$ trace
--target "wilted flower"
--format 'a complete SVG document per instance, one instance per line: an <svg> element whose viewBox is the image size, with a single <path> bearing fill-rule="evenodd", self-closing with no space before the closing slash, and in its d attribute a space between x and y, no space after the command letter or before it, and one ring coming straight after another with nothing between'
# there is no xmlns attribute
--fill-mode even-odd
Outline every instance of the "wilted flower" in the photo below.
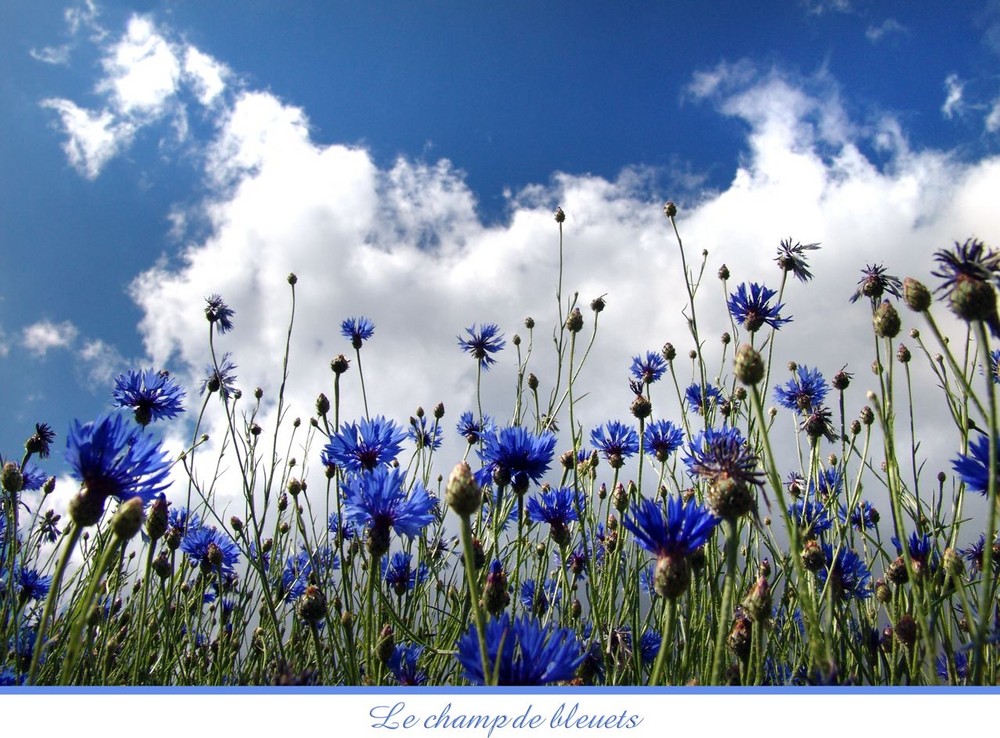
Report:
<svg viewBox="0 0 1000 738"><path fill-rule="evenodd" d="M234 328L231 318L235 313L223 300L219 294L214 294L206 299L205 315L210 324L213 324L219 334L226 334Z"/></svg>
<svg viewBox="0 0 1000 738"><path fill-rule="evenodd" d="M940 250L935 255L935 260L941 264L940 270L932 274L944 280L937 291L944 291L948 294L953 311L962 319L968 321L977 320L986 322L995 337L1000 337L1000 320L997 313L995 290L992 283L1000 279L1000 253L987 248L984 243L976 239L968 239L962 245L956 242L954 251Z"/></svg>
<svg viewBox="0 0 1000 738"><path fill-rule="evenodd" d="M791 273L802 282L808 282L813 276L809 270L805 257L804 252L819 249L820 243L813 243L804 245L799 242L792 245L791 238L780 242L775 260L781 270Z"/></svg>

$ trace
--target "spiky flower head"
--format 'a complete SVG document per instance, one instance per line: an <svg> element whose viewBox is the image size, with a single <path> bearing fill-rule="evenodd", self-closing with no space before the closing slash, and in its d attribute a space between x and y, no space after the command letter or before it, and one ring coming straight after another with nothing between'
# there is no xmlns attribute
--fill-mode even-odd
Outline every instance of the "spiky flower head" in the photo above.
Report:
<svg viewBox="0 0 1000 738"><path fill-rule="evenodd" d="M803 283L809 281L813 276L809 270L805 255L806 251L819 250L820 243L803 244L796 242L793 246L791 237L780 242L775 260L780 269L786 272L790 272Z"/></svg>
<svg viewBox="0 0 1000 738"><path fill-rule="evenodd" d="M144 434L136 427L128 427L120 416L115 414L84 425L74 421L68 434L66 460L70 467L72 476L81 482L81 490L71 502L70 511L74 521L81 526L95 525L101 518L107 498L114 497L122 502L138 495L146 505L168 486L170 463L159 442Z"/></svg>
<svg viewBox="0 0 1000 738"><path fill-rule="evenodd" d="M825 561L823 567L816 572L821 587L831 586L834 601L844 601L850 599L866 599L872 596L873 591L870 585L872 575L862 557L852 549L839 547L835 548L829 544L822 544Z"/></svg>
<svg viewBox="0 0 1000 738"><path fill-rule="evenodd" d="M951 461L952 466L968 490L984 496L988 494L990 479L990 463L989 459L990 451L990 442L988 436L983 435L970 442L968 454L961 454ZM1000 457L1000 441L996 446L998 457Z"/></svg>
<svg viewBox="0 0 1000 738"><path fill-rule="evenodd" d="M790 410L804 414L810 413L812 409L821 406L828 392L828 388L824 378L818 369L812 368L802 365L796 365L796 376L784 384L776 387L774 393L775 400L780 405Z"/></svg>
<svg viewBox="0 0 1000 738"><path fill-rule="evenodd" d="M341 326L341 335L345 338L350 340L354 349L358 350L362 347L363 343L372 337L374 333L375 325L369 318L361 316L362 317L351 317L342 321Z"/></svg>
<svg viewBox="0 0 1000 738"><path fill-rule="evenodd" d="M482 324L478 331L475 324L465 330L469 338L458 337L459 346L464 351L472 355L477 360L481 370L488 371L496 361L492 356L504 348L505 342L497 324Z"/></svg>
<svg viewBox="0 0 1000 738"><path fill-rule="evenodd" d="M35 432L25 441L25 451L31 455L37 455L41 458L48 458L50 451L51 444L55 437L55 433L51 429L49 425L45 423L35 423Z"/></svg>
<svg viewBox="0 0 1000 738"><path fill-rule="evenodd" d="M482 436L492 434L495 430L495 425L490 415L484 415L481 421L477 420L471 411L466 411L461 416L456 426L456 430L461 436L465 438L469 445L473 445L478 444Z"/></svg>
<svg viewBox="0 0 1000 738"><path fill-rule="evenodd" d="M848 510L846 506L841 505L838 512L838 517L842 523L849 524L853 528L858 531L870 530L876 528L880 519L880 515L870 502L862 500L858 505Z"/></svg>
<svg viewBox="0 0 1000 738"><path fill-rule="evenodd" d="M837 439L837 434L833 426L832 411L826 407L814 407L810 413L801 421L801 429L806 432L810 439L815 442L821 437L825 437L829 441L834 443Z"/></svg>
<svg viewBox="0 0 1000 738"><path fill-rule="evenodd" d="M940 250L935 255L935 259L941 266L933 275L944 280L937 290L947 292L952 310L964 321L984 321L989 325L994 336L1000 338L1000 319L997 314L996 299L993 283L1000 280L1000 254L977 239L968 239L963 244L955 243L954 251Z"/></svg>
<svg viewBox="0 0 1000 738"><path fill-rule="evenodd" d="M763 473L759 470L757 456L748 447L739 430L734 427L719 429L710 428L701 432L689 443L687 455L683 459L691 476L705 480L708 484L707 500L712 511L718 516L729 519L735 519L750 512L755 504L752 487L763 485Z"/></svg>
<svg viewBox="0 0 1000 738"><path fill-rule="evenodd" d="M235 385L236 377L233 371L238 367L232 360L231 352L226 352L217 366L211 365L206 367L205 376L200 389L200 394L219 392L221 398L225 400L235 393Z"/></svg>
<svg viewBox="0 0 1000 738"><path fill-rule="evenodd" d="M704 414L707 409L720 403L722 399L722 393L718 388L710 384L705 385L703 393L701 384L693 383L685 390L685 398L691 411L698 414Z"/></svg>
<svg viewBox="0 0 1000 738"><path fill-rule="evenodd" d="M220 295L216 293L206 299L205 315L209 323L215 326L216 330L220 335L227 333L233 329L232 319L234 312L224 301Z"/></svg>
<svg viewBox="0 0 1000 738"><path fill-rule="evenodd" d="M339 431L330 435L329 440L322 453L322 460L325 465L337 467L351 473L368 472L392 462L400 452L406 435L392 420L388 420L382 416L369 419L363 419L358 423L344 423Z"/></svg>
<svg viewBox="0 0 1000 738"><path fill-rule="evenodd" d="M507 613L498 618L491 619L484 628L488 663L496 672L499 686L538 686L572 679L585 656L582 646L571 629L545 625L533 618L522 616L512 620ZM484 673L477 627L473 625L456 643L458 661L464 667L467 678L475 684L484 685L488 681Z"/></svg>
<svg viewBox="0 0 1000 738"><path fill-rule="evenodd" d="M550 524L550 535L554 542L561 547L567 546L570 541L569 525L579 519L578 513L584 510L585 501L582 492L569 487L545 490L527 500L525 509L529 519L536 522Z"/></svg>
<svg viewBox="0 0 1000 738"><path fill-rule="evenodd" d="M484 465L483 474L502 485L510 484L515 491L522 494L526 491L531 483L539 483L542 477L549 469L554 457L556 437L553 433L545 432L538 435L532 433L522 426L510 426L483 437L483 445L478 454Z"/></svg>
<svg viewBox="0 0 1000 738"><path fill-rule="evenodd" d="M622 521L623 526L635 535L637 544L658 557L653 577L655 591L661 596L674 600L687 590L691 577L689 557L705 543L720 520L692 499L685 503L678 495L667 498L665 509L651 500L643 499L632 505L631 516L625 516Z"/></svg>
<svg viewBox="0 0 1000 738"><path fill-rule="evenodd" d="M414 567L412 563L412 555L402 551L397 551L389 559L383 559L382 566L382 578L397 596L402 596L421 584L427 579L428 571L426 564L422 563Z"/></svg>
<svg viewBox="0 0 1000 738"><path fill-rule="evenodd" d="M654 455L658 461L664 462L677 450L683 445L683 430L668 420L658 420L650 423L645 428L643 436L645 449Z"/></svg>
<svg viewBox="0 0 1000 738"><path fill-rule="evenodd" d="M735 292L731 294L727 303L730 313L736 322L744 326L748 332L754 333L765 324L777 329L790 322L792 318L781 318L779 314L784 305L779 303L773 305L769 302L777 293L757 283L741 283Z"/></svg>
<svg viewBox="0 0 1000 738"><path fill-rule="evenodd" d="M384 466L378 466L368 473L350 475L342 484L344 496L344 512L348 521L360 527L366 527L370 551L375 559L388 551L390 532L394 531L399 535L413 538L435 519L433 512L435 503L418 480L408 494L406 489L405 471Z"/></svg>
<svg viewBox="0 0 1000 738"><path fill-rule="evenodd" d="M425 648L418 644L395 644L394 649L385 665L400 686L424 686L428 680L427 673L418 667L418 662Z"/></svg>
<svg viewBox="0 0 1000 738"><path fill-rule="evenodd" d="M805 540L816 538L831 528L832 524L827 508L822 504L809 500L804 501L799 498L789 507L788 512L792 520L796 522L801 538Z"/></svg>
<svg viewBox="0 0 1000 738"><path fill-rule="evenodd" d="M180 548L199 569L204 574L211 576L220 573L227 575L235 573L235 565L239 562L240 552L238 545L225 533L214 527L200 527L189 530L182 540Z"/></svg>
<svg viewBox="0 0 1000 738"><path fill-rule="evenodd" d="M898 277L887 274L884 265L868 265L862 270L863 276L858 283L858 288L850 298L850 302L854 303L863 296L870 298L874 303L881 299L883 294L887 293L897 298L901 297L902 284Z"/></svg>
<svg viewBox="0 0 1000 738"><path fill-rule="evenodd" d="M173 379L168 372L147 369L140 371L131 370L118 376L115 380L115 387L112 393L115 407L133 409L137 424L145 426L153 421L173 418L183 411L184 390Z"/></svg>
<svg viewBox="0 0 1000 738"><path fill-rule="evenodd" d="M631 368L631 374L636 380L646 385L651 384L661 379L667 368L667 363L661 353L647 351L645 357L639 356L633 357Z"/></svg>
<svg viewBox="0 0 1000 738"><path fill-rule="evenodd" d="M592 443L608 462L613 469L621 468L624 460L638 453L639 449L639 437L634 428L625 425L618 421L610 421L593 429L590 436Z"/></svg>

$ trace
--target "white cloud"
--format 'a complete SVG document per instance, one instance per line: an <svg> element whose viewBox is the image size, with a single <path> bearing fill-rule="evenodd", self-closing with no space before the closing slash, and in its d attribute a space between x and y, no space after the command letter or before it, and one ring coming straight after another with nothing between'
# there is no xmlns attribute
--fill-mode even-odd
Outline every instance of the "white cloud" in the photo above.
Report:
<svg viewBox="0 0 1000 738"><path fill-rule="evenodd" d="M135 132L135 126L127 121L119 121L109 110L92 111L81 108L70 100L52 98L42 101L42 106L57 111L68 137L63 147L70 164L83 176L92 179L99 175L105 164L130 144Z"/></svg>
<svg viewBox="0 0 1000 738"><path fill-rule="evenodd" d="M58 323L54 323L48 320L42 320L23 329L22 334L22 345L29 351L39 357L44 356L49 350L57 348L66 348L70 346L78 335L78 330L71 322L65 321Z"/></svg>
<svg viewBox="0 0 1000 738"><path fill-rule="evenodd" d="M218 99L224 90L226 85L225 79L230 75L228 68L211 57L201 52L196 48L189 45L184 49L184 73L190 80L193 89L199 101L203 106L208 106Z"/></svg>
<svg viewBox="0 0 1000 738"><path fill-rule="evenodd" d="M98 91L107 93L113 106L119 114L125 115L158 117L163 111L168 101L176 93L181 73L180 63L171 46L157 31L149 19L136 16L130 19L124 36L109 48L102 62L106 75L98 86Z"/></svg>
<svg viewBox="0 0 1000 738"><path fill-rule="evenodd" d="M68 43L60 46L49 46L38 49L33 48L28 51L31 57L41 62L54 65L68 65L70 54L72 49Z"/></svg>
<svg viewBox="0 0 1000 738"><path fill-rule="evenodd" d="M83 346L77 353L80 363L79 367L82 372L84 383L91 387L98 388L111 388L114 376L132 367L115 347L99 339L86 340Z"/></svg>
<svg viewBox="0 0 1000 738"><path fill-rule="evenodd" d="M909 31L904 25L894 18L888 18L880 24L876 25L870 25L866 30L865 35L871 42L876 43L889 36L894 35L904 35Z"/></svg>
<svg viewBox="0 0 1000 738"><path fill-rule="evenodd" d="M985 120L985 126L987 131L994 133L1000 130L1000 98L997 98L993 103Z"/></svg>
<svg viewBox="0 0 1000 738"><path fill-rule="evenodd" d="M942 106L941 111L944 116L949 119L962 113L964 108L964 84L957 74L949 74L945 80L946 99Z"/></svg>

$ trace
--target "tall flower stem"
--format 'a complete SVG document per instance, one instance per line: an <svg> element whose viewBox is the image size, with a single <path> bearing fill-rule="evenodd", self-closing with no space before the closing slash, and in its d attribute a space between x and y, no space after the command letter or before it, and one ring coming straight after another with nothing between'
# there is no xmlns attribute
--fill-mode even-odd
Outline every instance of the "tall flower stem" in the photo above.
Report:
<svg viewBox="0 0 1000 738"><path fill-rule="evenodd" d="M469 599L475 621L485 682L487 686L495 686L494 671L491 667L489 659L486 641L486 622L480 601L480 596L476 572L471 519L470 515L460 515L460 522L466 577Z"/></svg>
<svg viewBox="0 0 1000 738"><path fill-rule="evenodd" d="M361 387L366 419L370 419L364 378L359 347L355 349Z"/></svg>
<svg viewBox="0 0 1000 738"><path fill-rule="evenodd" d="M716 628L716 638L714 651L711 684L716 685L722 684L725 662L725 648L728 626L732 619L734 595L739 539L736 521L730 518L722 520L726 531L724 583L721 608L718 613L718 622Z"/></svg>
<svg viewBox="0 0 1000 738"><path fill-rule="evenodd" d="M61 556L58 561L46 600L41 620L39 624L30 666L25 683L29 685L36 685L37 671L45 645L45 640L55 607L55 604L59 597L63 579L66 569L82 533L82 527L71 521Z"/></svg>
<svg viewBox="0 0 1000 738"><path fill-rule="evenodd" d="M672 648L673 638L676 622L676 611L677 607L676 598L666 598L662 622L662 638L655 662L649 678L648 685L653 686L659 685L668 654Z"/></svg>

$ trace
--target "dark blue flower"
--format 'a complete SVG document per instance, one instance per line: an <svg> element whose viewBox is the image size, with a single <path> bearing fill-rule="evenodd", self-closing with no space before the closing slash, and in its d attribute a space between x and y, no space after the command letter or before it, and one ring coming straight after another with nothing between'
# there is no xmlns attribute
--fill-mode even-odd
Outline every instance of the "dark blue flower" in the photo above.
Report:
<svg viewBox="0 0 1000 738"><path fill-rule="evenodd" d="M389 558L382 561L382 577L386 584L390 586L396 595L401 596L412 590L426 580L428 572L427 566L422 562L416 567L412 567L412 556L408 553L400 551L395 553Z"/></svg>
<svg viewBox="0 0 1000 738"><path fill-rule="evenodd" d="M39 467L32 462L28 461L21 470L21 491L35 491L41 489L48 477ZM0 469L8 462L1 453L0 456Z"/></svg>
<svg viewBox="0 0 1000 738"><path fill-rule="evenodd" d="M939 655L935 661L936 673L941 679L948 681L951 677L949 673L949 666L953 668L955 676L957 680L965 680L969 674L969 661L967 653L959 651L952 654L950 660L946 652Z"/></svg>
<svg viewBox="0 0 1000 738"><path fill-rule="evenodd" d="M418 449L428 449L435 450L439 449L443 441L443 432L436 421L433 425L428 422L426 415L421 415L417 418L411 418L410 426L407 432L409 439L413 441Z"/></svg>
<svg viewBox="0 0 1000 738"><path fill-rule="evenodd" d="M819 249L819 243L808 244L804 245L798 242L793 245L790 238L780 242L775 261L784 272L792 272L794 276L803 282L809 281L813 276L809 270L805 257L804 252Z"/></svg>
<svg viewBox="0 0 1000 738"><path fill-rule="evenodd" d="M956 242L954 251L940 250L935 255L935 260L941 264L941 270L932 274L944 280L936 291L945 291L950 298L952 310L963 320L981 320L988 324L994 337L1000 337L1000 318L997 311L994 283L1000 282L1000 253L988 248L978 239L968 239L962 245Z"/></svg>
<svg viewBox="0 0 1000 738"><path fill-rule="evenodd" d="M353 525L344 520L343 514L331 513L328 519L328 531L332 534L335 539L340 539L344 541L348 541L352 539L357 535Z"/></svg>
<svg viewBox="0 0 1000 738"><path fill-rule="evenodd" d="M610 421L604 425L593 429L590 435L591 442L602 454L613 469L621 468L624 460L638 453L639 449L639 437L634 428L625 425L618 421Z"/></svg>
<svg viewBox="0 0 1000 738"><path fill-rule="evenodd" d="M683 430L670 421L666 420L656 420L646 426L643 436L645 449L648 453L652 453L658 461L665 462L667 458L683 445Z"/></svg>
<svg viewBox="0 0 1000 738"><path fill-rule="evenodd" d="M538 686L572 679L584 658L584 652L572 629L543 625L536 619L522 616L512 620L506 612L499 618L490 619L484 630L489 668L496 672L500 686ZM457 642L457 659L464 668L468 679L475 684L483 685L487 683L483 668L477 628L473 625Z"/></svg>
<svg viewBox="0 0 1000 738"><path fill-rule="evenodd" d="M990 352L988 363L989 374L994 384L1000 384L1000 349Z"/></svg>
<svg viewBox="0 0 1000 738"><path fill-rule="evenodd" d="M825 506L810 500L804 501L800 499L795 501L788 509L789 516L797 523L801 536L805 539L815 538L832 528L832 521Z"/></svg>
<svg viewBox="0 0 1000 738"><path fill-rule="evenodd" d="M25 442L25 450L30 454L36 454L41 458L48 458L50 451L51 444L55 437L55 433L51 429L49 425L45 423L35 423L35 433Z"/></svg>
<svg viewBox="0 0 1000 738"><path fill-rule="evenodd" d="M933 549L933 542L928 534L919 535L914 531L907 541L907 549L914 568L919 573L935 567L938 559L937 554ZM898 555L902 556L903 550L898 537L894 536L890 540L896 548Z"/></svg>
<svg viewBox="0 0 1000 738"><path fill-rule="evenodd" d="M116 407L132 409L139 424L144 426L153 421L175 417L184 410L182 402L185 395L184 390L164 371L159 372L151 369L140 371L129 371L118 376L115 380L115 387L112 394Z"/></svg>
<svg viewBox="0 0 1000 738"><path fill-rule="evenodd" d="M956 458L952 460L952 467L959 475L968 490L984 495L988 494L990 476L989 471L989 436L982 435L969 443L969 454L961 454ZM998 458L1000 458L1000 441L997 445Z"/></svg>
<svg viewBox="0 0 1000 738"><path fill-rule="evenodd" d="M524 609L537 617L542 617L548 612L550 605L558 603L561 598L561 592L557 580L549 579L540 585L533 579L526 579L521 583L520 600Z"/></svg>
<svg viewBox="0 0 1000 738"><path fill-rule="evenodd" d="M748 331L754 333L765 324L770 325L773 329L777 329L790 322L792 318L781 318L779 314L784 305L780 303L773 305L768 302L778 293L754 282L749 285L743 283L738 286L737 291L731 294L727 303L731 316Z"/></svg>
<svg viewBox="0 0 1000 738"><path fill-rule="evenodd" d="M722 393L718 388L712 385L706 385L703 394L701 385L694 383L685 390L685 398L691 411L702 415L706 409L706 403L708 407L715 405L722 401Z"/></svg>
<svg viewBox="0 0 1000 738"><path fill-rule="evenodd" d="M659 558L672 557L686 558L706 542L714 529L722 521L693 500L684 503L679 496L669 496L666 502L666 510L652 500L642 499L632 505L631 515L623 518L622 525L635 535L637 544Z"/></svg>
<svg viewBox="0 0 1000 738"><path fill-rule="evenodd" d="M531 497L526 504L526 512L530 520L537 522L549 524L551 537L560 547L568 544L570 539L569 524L578 520L578 511L584 510L584 496L582 492L569 487L543 490L538 496Z"/></svg>
<svg viewBox="0 0 1000 738"><path fill-rule="evenodd" d="M588 572L590 565L590 555L582 542L571 551L566 556L565 566L568 572L577 578L585 578ZM559 564L563 563L559 552L555 552L554 556Z"/></svg>
<svg viewBox="0 0 1000 738"><path fill-rule="evenodd" d="M191 530L201 527L201 518L195 513L191 512L185 507L179 508L170 508L168 512L168 528L177 529L182 536Z"/></svg>
<svg viewBox="0 0 1000 738"><path fill-rule="evenodd" d="M633 357L631 368L631 375L638 381L648 385L653 383L662 378L667 368L667 363L661 354L657 352L648 351L645 357L639 356Z"/></svg>
<svg viewBox="0 0 1000 738"><path fill-rule="evenodd" d="M353 348L357 350L361 348L362 344L373 336L375 327L374 323L369 319L365 317L351 317L341 322L341 335L345 338L351 340Z"/></svg>
<svg viewBox="0 0 1000 738"><path fill-rule="evenodd" d="M836 467L829 467L819 472L818 476L818 480L810 480L808 488L809 494L816 496L825 502L829 502L837 497L842 490L843 486L843 474L841 470Z"/></svg>
<svg viewBox="0 0 1000 738"><path fill-rule="evenodd" d="M645 663L650 665L654 663L659 651L662 640L661 634L654 630L647 630L641 635L639 646L641 660Z"/></svg>
<svg viewBox="0 0 1000 738"><path fill-rule="evenodd" d="M401 686L423 686L429 680L426 672L418 668L417 663L424 650L423 646L416 644L405 645L397 643L386 665L392 675Z"/></svg>
<svg viewBox="0 0 1000 738"><path fill-rule="evenodd" d="M228 399L235 390L236 375L232 372L238 367L232 362L231 352L226 352L223 356L217 367L210 365L206 367L205 378L201 385L200 394L204 395L206 391L210 393L219 392L222 399Z"/></svg>
<svg viewBox="0 0 1000 738"><path fill-rule="evenodd" d="M759 471L757 457L748 447L739 430L734 427L720 429L709 428L701 432L688 444L688 453L683 459L691 476L716 481L726 478L742 481L748 484L763 485L763 472Z"/></svg>
<svg viewBox="0 0 1000 738"><path fill-rule="evenodd" d="M870 502L862 500L857 506L853 507L850 511L843 505L840 506L838 516L842 523L849 524L857 531L871 530L876 528L880 518L879 514Z"/></svg>
<svg viewBox="0 0 1000 738"><path fill-rule="evenodd" d="M348 521L360 527L367 527L370 539L384 539L386 549L382 550L381 541L378 549L383 553L388 550L388 537L390 530L409 538L416 536L435 519L433 512L435 503L420 482L415 482L410 492L406 491L405 471L380 465L368 473L351 475L342 484L344 496L344 513Z"/></svg>
<svg viewBox="0 0 1000 738"><path fill-rule="evenodd" d="M309 563L308 556L302 556L303 552L287 557L281 576L279 594L285 602L293 603L303 595L309 583L306 568Z"/></svg>
<svg viewBox="0 0 1000 738"><path fill-rule="evenodd" d="M884 266L880 265L866 265L862 278L858 283L858 288L849 300L854 304L862 295L871 298L873 303L880 300L885 292L900 299L901 295L902 284L898 277L886 273Z"/></svg>
<svg viewBox="0 0 1000 738"><path fill-rule="evenodd" d="M77 505L73 520L84 526L96 524L103 512L106 499L113 496L122 502L138 495L146 505L169 485L170 463L159 442L141 432L140 428L128 426L119 414L85 424L74 421L68 434L66 460L71 469L72 476L81 482L81 492L74 501Z"/></svg>
<svg viewBox="0 0 1000 738"><path fill-rule="evenodd" d="M978 540L967 548L959 550L959 552L965 560L969 562L972 573L982 572L985 561L985 534L980 534ZM996 538L993 544L993 549L992 564L994 571L1000 571L1000 538Z"/></svg>
<svg viewBox="0 0 1000 738"><path fill-rule="evenodd" d="M372 419L361 419L360 425L353 423L343 424L339 432L330 435L329 443L325 447L322 454L323 464L336 466L350 473L366 472L391 463L400 452L406 435L393 421L379 416Z"/></svg>
<svg viewBox="0 0 1000 738"><path fill-rule="evenodd" d="M864 561L853 549L841 548L836 549L828 544L823 544L822 548L825 556L825 565L816 573L821 587L825 587L829 579L835 601L841 601L849 599L868 599L872 593L870 586L871 574Z"/></svg>
<svg viewBox="0 0 1000 738"><path fill-rule="evenodd" d="M44 600L49 591L53 577L49 575L43 575L36 570L30 568L16 567L13 576L13 582L8 582L6 577L10 574L10 570L0 570L0 592L6 592L8 587L12 585L17 598L21 605L32 600L39 601Z"/></svg>
<svg viewBox="0 0 1000 738"><path fill-rule="evenodd" d="M556 436L548 431L537 436L521 426L512 426L501 429L495 433L483 436L483 445L478 454L484 465L484 473L501 485L509 484L516 490L522 493L527 490L530 483L538 483L549 468L553 458L556 441Z"/></svg>
<svg viewBox="0 0 1000 738"><path fill-rule="evenodd" d="M475 323L465 331L469 334L468 340L458 336L459 345L463 350L477 359L482 370L489 370L490 366L497 361L491 356L503 349L505 345L502 335L499 331L499 327L495 324L483 324L477 333Z"/></svg>
<svg viewBox="0 0 1000 738"><path fill-rule="evenodd" d="M495 432L495 426L492 418L488 415L484 415L481 422L476 419L471 411L466 411L461 416L459 421L456 426L457 432L471 445L477 444L483 436L491 434Z"/></svg>
<svg viewBox="0 0 1000 738"><path fill-rule="evenodd" d="M235 565L239 562L240 552L238 545L225 533L220 531L214 527L203 527L189 529L181 542L180 548L199 569L203 574L212 575L219 573L229 576L235 572Z"/></svg>
<svg viewBox="0 0 1000 738"><path fill-rule="evenodd" d="M227 333L233 329L232 319L234 312L223 300L219 294L214 294L206 299L205 315L208 321L215 326L219 334L223 334Z"/></svg>
<svg viewBox="0 0 1000 738"><path fill-rule="evenodd" d="M805 414L822 405L828 391L827 385L823 376L818 370L799 365L796 370L797 378L790 379L785 385L776 387L774 392L777 403L788 409Z"/></svg>

